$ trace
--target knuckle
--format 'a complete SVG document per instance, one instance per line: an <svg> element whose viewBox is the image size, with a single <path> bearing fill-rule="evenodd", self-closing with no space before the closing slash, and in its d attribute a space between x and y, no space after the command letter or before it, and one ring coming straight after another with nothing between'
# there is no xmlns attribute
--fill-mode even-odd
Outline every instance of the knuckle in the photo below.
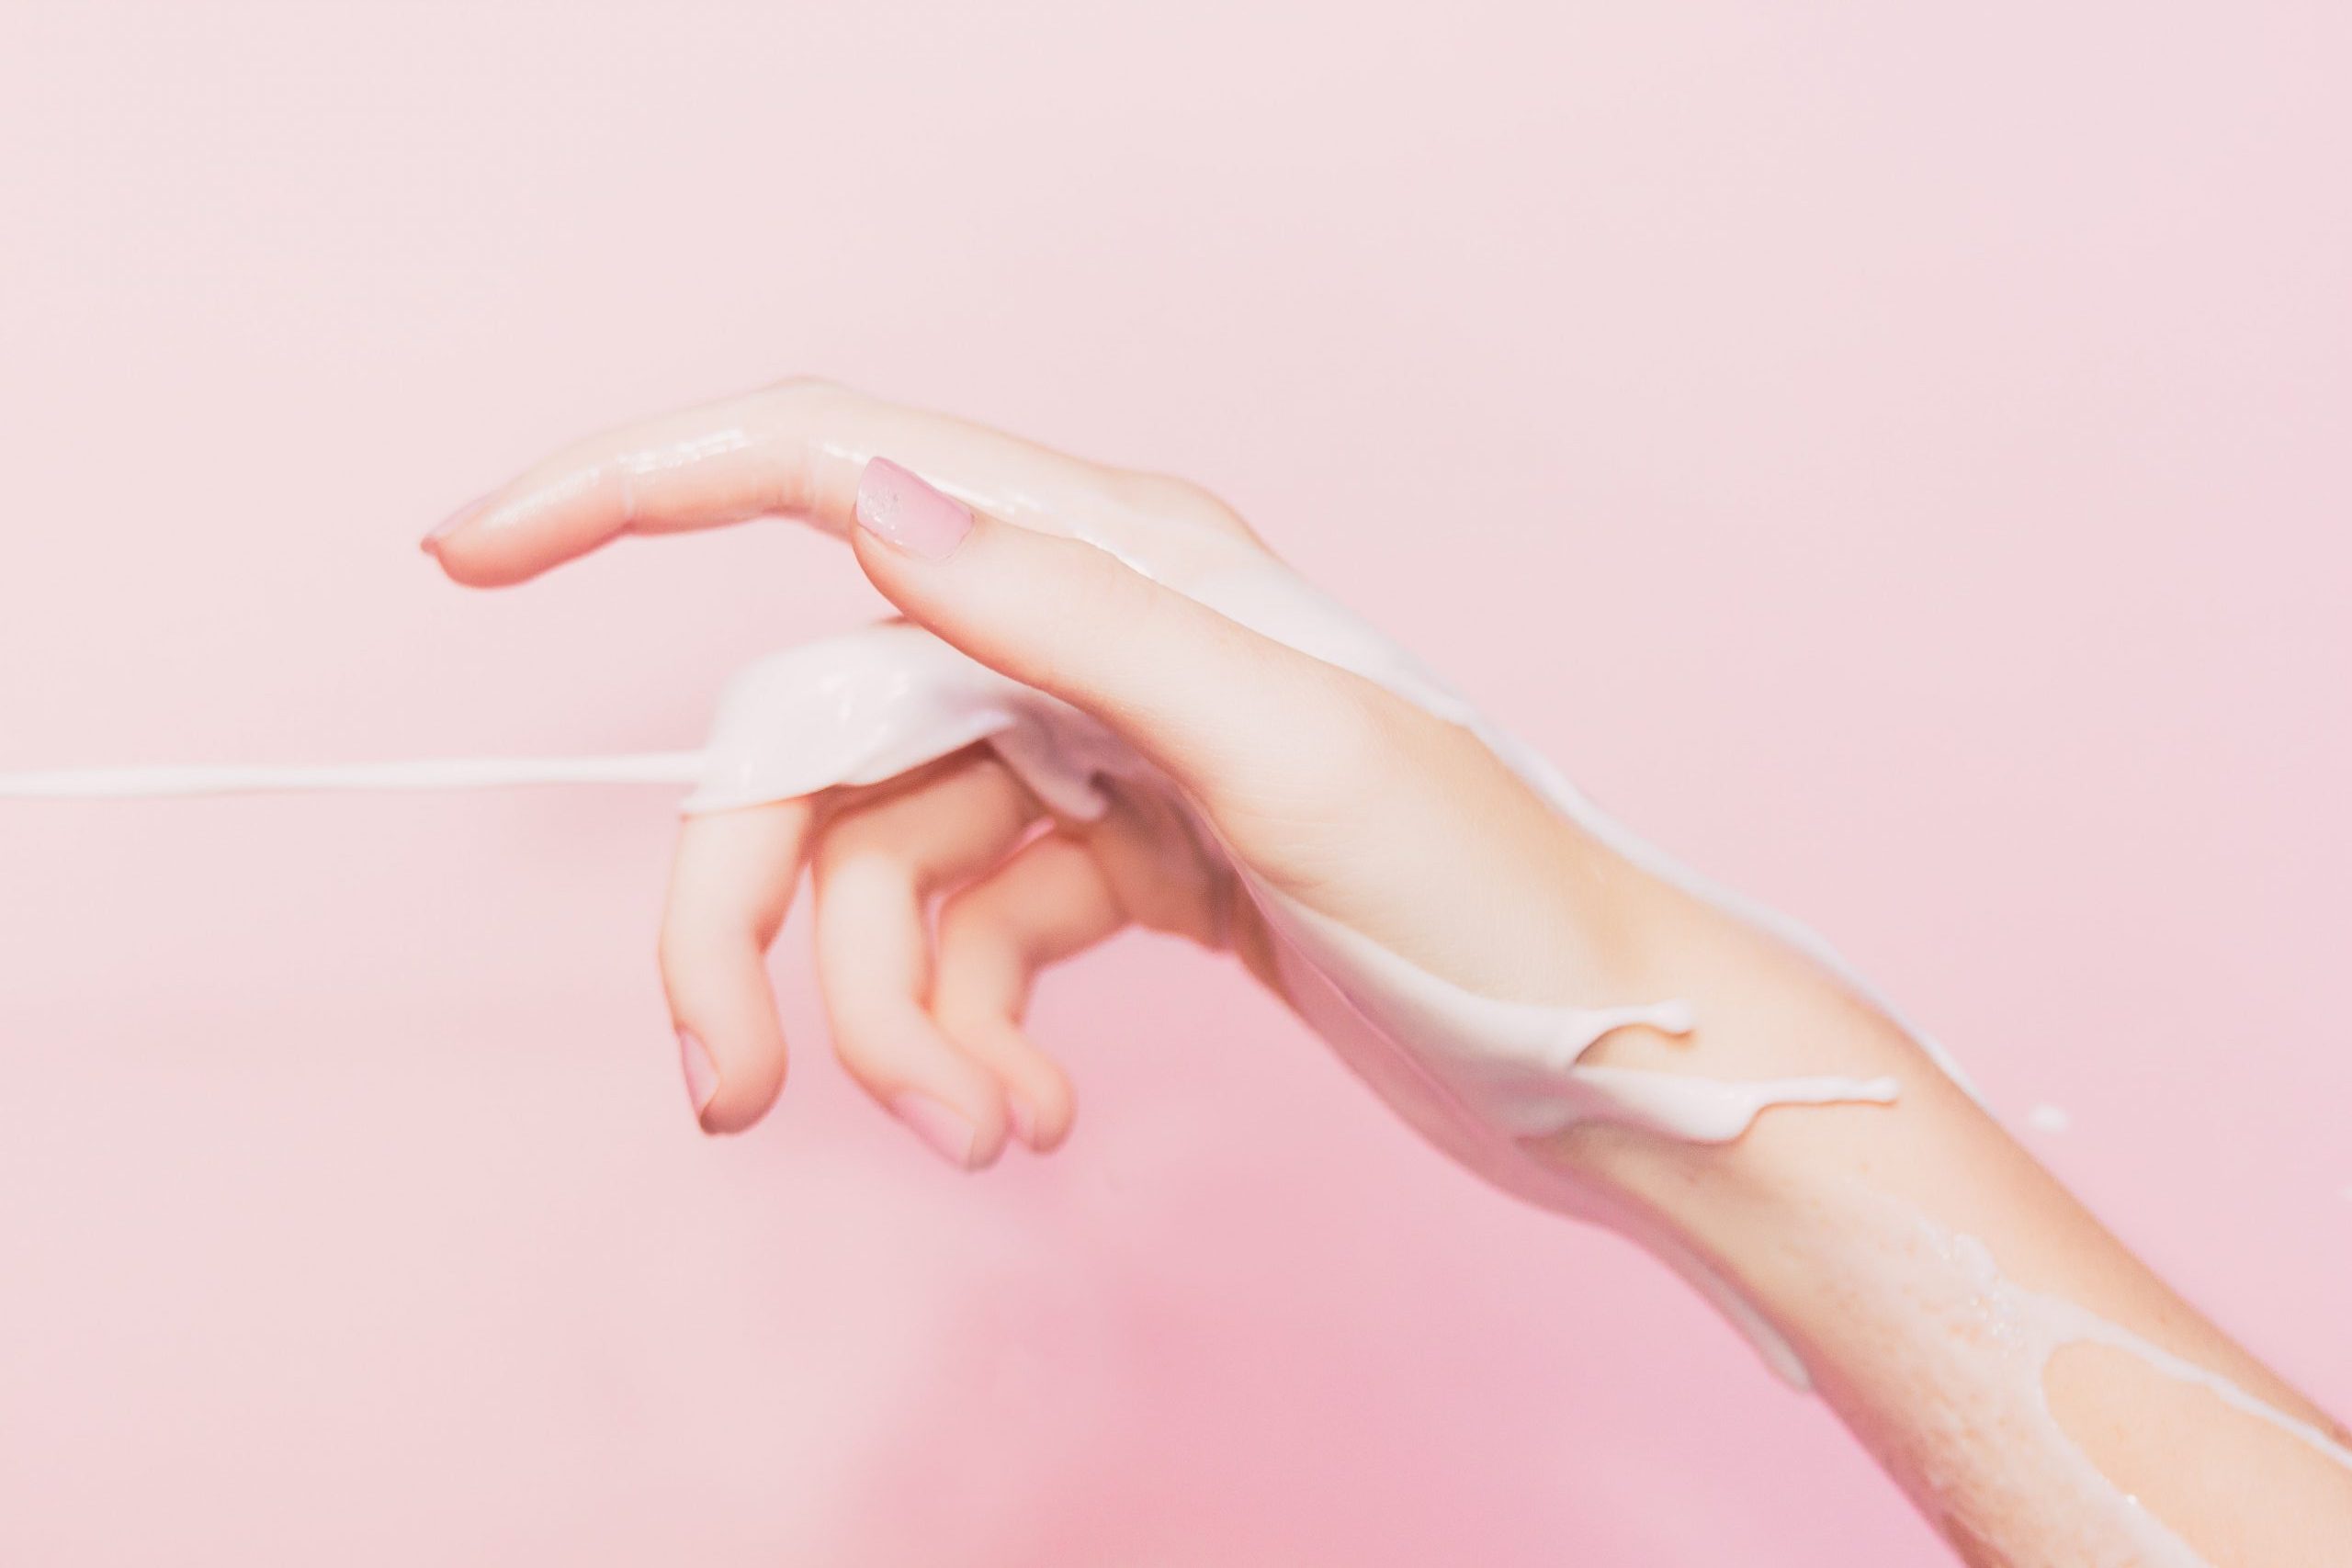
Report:
<svg viewBox="0 0 2352 1568"><path fill-rule="evenodd" d="M676 994L688 976L690 959L683 938L673 926L665 925L656 940L655 957L657 971L674 1002Z"/></svg>
<svg viewBox="0 0 2352 1568"><path fill-rule="evenodd" d="M1302 739L1300 753L1314 760L1320 773L1359 776L1393 758L1397 740L1392 708L1394 700L1385 692L1353 674L1317 660L1294 665L1290 689L1285 694L1283 724L1295 727Z"/></svg>
<svg viewBox="0 0 2352 1568"><path fill-rule="evenodd" d="M715 971L724 965L719 956L725 944L710 940L707 935L684 925L666 926L656 941L656 972L673 1012L689 1010L695 999L713 991Z"/></svg>
<svg viewBox="0 0 2352 1568"><path fill-rule="evenodd" d="M828 378L812 376L791 376L771 384L761 392L763 399L775 406L786 410L797 411L847 399L851 395L847 388Z"/></svg>
<svg viewBox="0 0 2352 1568"><path fill-rule="evenodd" d="M1355 675L1333 670L1324 682L1329 693L1325 746L1324 786L1345 807L1361 810L1395 793L1400 781L1420 771L1416 759L1427 756L1433 739L1423 727L1433 721L1390 693Z"/></svg>
<svg viewBox="0 0 2352 1568"><path fill-rule="evenodd" d="M1122 501L1137 509L1220 533L1251 536L1238 511L1204 486L1178 476L1151 472L1125 472L1116 476L1112 486Z"/></svg>
<svg viewBox="0 0 2352 1568"><path fill-rule="evenodd" d="M998 1003L973 988L943 989L933 1002L935 1021L951 1037L968 1043L992 1030L1013 1021Z"/></svg>
<svg viewBox="0 0 2352 1568"><path fill-rule="evenodd" d="M880 1043L880 1032L854 1016L845 1017L838 1010L831 1015L831 1032L834 1055L852 1077L870 1089L879 1091L888 1088L887 1055Z"/></svg>
<svg viewBox="0 0 2352 1568"><path fill-rule="evenodd" d="M749 944L752 939L748 932L729 929L705 916L673 913L664 920L655 941L656 964L666 984L690 987L734 950Z"/></svg>
<svg viewBox="0 0 2352 1568"><path fill-rule="evenodd" d="M1395 782L1397 759L1408 750L1394 715L1395 700L1371 684L1333 667L1300 661L1284 677L1271 679L1257 707L1248 749L1262 761L1246 775L1246 806L1254 812L1294 822L1343 823Z"/></svg>
<svg viewBox="0 0 2352 1568"><path fill-rule="evenodd" d="M935 924L943 977L952 961L961 965L985 947L992 926L983 885L972 885L947 896L941 902Z"/></svg>
<svg viewBox="0 0 2352 1568"><path fill-rule="evenodd" d="M873 808L868 807L845 811L828 826L816 846L811 858L812 874L820 886L838 880L845 871L883 860L889 840L887 821Z"/></svg>
<svg viewBox="0 0 2352 1568"><path fill-rule="evenodd" d="M1074 540L1056 542L1067 553L1065 570L1057 575L1055 596L1040 629L1038 684L1058 695L1090 687L1090 666L1100 662L1102 649L1111 642L1132 642L1140 634L1147 634L1152 617L1163 611L1158 597L1163 591L1095 545Z"/></svg>
<svg viewBox="0 0 2352 1568"><path fill-rule="evenodd" d="M1125 626L1151 615L1161 589L1104 550L1091 544L1078 544L1079 564L1070 576L1075 601L1073 620L1091 628L1110 626Z"/></svg>

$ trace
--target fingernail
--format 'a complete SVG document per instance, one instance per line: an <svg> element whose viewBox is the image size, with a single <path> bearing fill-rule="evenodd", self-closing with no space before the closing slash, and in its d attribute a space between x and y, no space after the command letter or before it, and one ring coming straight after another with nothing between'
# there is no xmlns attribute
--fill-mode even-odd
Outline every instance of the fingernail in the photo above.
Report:
<svg viewBox="0 0 2352 1568"><path fill-rule="evenodd" d="M469 503L446 518L426 535L421 542L420 548L427 554L436 554L439 541L474 518L487 509L492 497L485 495Z"/></svg>
<svg viewBox="0 0 2352 1568"><path fill-rule="evenodd" d="M936 559L950 554L967 534L974 521L971 512L909 470L883 457L870 458L862 472L854 504L854 517L862 526L891 545L922 558Z"/></svg>
<svg viewBox="0 0 2352 1568"><path fill-rule="evenodd" d="M677 1032L683 1072L693 1111L698 1120L718 1091L719 1082L715 1065L707 1048L695 1034L687 1029L680 1028Z"/></svg>
<svg viewBox="0 0 2352 1568"><path fill-rule="evenodd" d="M973 1124L945 1104L918 1091L907 1090L893 1096L889 1103L893 1113L928 1142L941 1156L957 1168L970 1169L977 1132Z"/></svg>

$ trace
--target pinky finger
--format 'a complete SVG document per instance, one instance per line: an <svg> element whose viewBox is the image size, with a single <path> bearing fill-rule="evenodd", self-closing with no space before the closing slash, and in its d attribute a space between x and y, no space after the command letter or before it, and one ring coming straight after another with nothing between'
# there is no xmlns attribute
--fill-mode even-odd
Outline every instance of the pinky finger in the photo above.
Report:
<svg viewBox="0 0 2352 1568"><path fill-rule="evenodd" d="M1020 1024L1037 972L1105 939L1127 923L1128 916L1101 864L1078 840L1056 831L1036 839L983 879L956 893L943 908L939 919L932 1011L938 1027L997 1074L1007 1088L1007 1112L1016 1134L1036 1151L1050 1150L1066 1138L1074 1116L1074 1097L1065 1070L1030 1040Z"/></svg>

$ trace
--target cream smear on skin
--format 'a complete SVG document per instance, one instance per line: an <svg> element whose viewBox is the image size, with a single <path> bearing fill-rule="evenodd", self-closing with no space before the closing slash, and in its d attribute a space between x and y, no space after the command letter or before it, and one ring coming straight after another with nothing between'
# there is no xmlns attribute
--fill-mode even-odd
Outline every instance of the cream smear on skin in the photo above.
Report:
<svg viewBox="0 0 2352 1568"><path fill-rule="evenodd" d="M2206 1560L2133 1497L2118 1488L2069 1435L2051 1408L2044 1378L2054 1357L2069 1345L2101 1345L2128 1353L2165 1379L2198 1388L2335 1463L2352 1469L2352 1453L2324 1431L2258 1401L2227 1380L2060 1297L2027 1290L2006 1277L1979 1239L1943 1229L1894 1199L1857 1193L1839 1205L1838 1228L1787 1237L1791 1262L1837 1284L1835 1313L1849 1365L1869 1364L1871 1377L1899 1379L1905 1405L1935 1409L1941 1438L1932 1452L1908 1450L1871 1417L1874 1401L1830 1382L1818 1392L1877 1452L1929 1519L1959 1525L1997 1562L2148 1568L2207 1568Z"/></svg>
<svg viewBox="0 0 2352 1568"><path fill-rule="evenodd" d="M1053 811L1089 821L1107 808L1102 780L1173 792L1152 768L1091 717L983 667L920 627L896 622L757 661L729 683L704 751L583 758L451 760L297 768L170 767L0 775L0 795L100 798L277 791L458 788L566 782L692 782L686 812L719 811L888 780L973 744L986 742ZM1590 1009L1508 1003L1476 996L1433 976L1240 872L1291 953L1337 983L1341 997L1489 1131L1510 1140L1549 1136L1588 1119L1620 1121L1695 1142L1731 1141L1770 1105L1894 1100L1893 1078L1799 1077L1734 1084L1633 1069L1585 1066L1579 1058L1604 1036L1629 1026L1688 1034L1692 1010L1679 1000ZM1313 606L1324 634L1291 637L1445 716L1490 735L1469 710L1393 649L1359 633L1343 648L1328 632L1341 622L1326 605ZM1267 615L1272 592L1252 585L1250 619L1302 626L1306 618ZM1582 821L1603 820L1540 775L1529 779Z"/></svg>
<svg viewBox="0 0 2352 1568"><path fill-rule="evenodd" d="M1687 1002L1668 997L1601 1008L1544 1007L1481 997L1444 981L1256 879L1236 863L1236 874L1273 931L1285 993L1305 1018L1425 1136L1508 1190L1632 1230L1726 1314L1783 1378L1808 1386L1804 1354L1681 1240L1529 1161L1520 1145L1597 1119L1703 1144L1736 1140L1769 1108L1895 1100L1893 1077L1801 1077L1737 1083L1584 1063L1600 1039L1630 1026L1684 1035L1698 1022ZM163 767L0 775L0 797L114 798L290 790L468 788L588 782L687 784L686 813L720 811L887 780L973 744L987 744L1053 811L1084 821L1106 809L1105 780L1183 799L1156 770L1086 714L997 674L912 625L891 623L760 660L729 682L703 750L608 757L421 761L294 768ZM1984 1247L1898 1210L1877 1235L1826 1238L1845 1258L1872 1258L1869 1330L1902 1339L1920 1393L1984 1431L1960 1475L1901 1474L1939 1517L1965 1497L1970 1514L2019 1527L2021 1543L2079 1542L2086 1561L2194 1565L2195 1554L2106 1479L2049 1416L2041 1372L2059 1346L2084 1341L2125 1348L2165 1375L2194 1382L2352 1469L2352 1453L2236 1388L2065 1301L2024 1292L2002 1277ZM1810 931L1691 874L1606 818L1544 760L1495 727L1408 653L1248 545L1121 515L1114 532L1074 531L1130 566L1270 637L1352 671L1475 735L1557 810L1633 863L1772 932L1822 964L1892 1018L1895 1013ZM996 514L1071 534L1058 497L971 498ZM1910 1031L1938 1066L1966 1087L1958 1067L1921 1032ZM1214 829L1185 807L1204 845ZM2012 1451L2019 1419L2032 1441Z"/></svg>

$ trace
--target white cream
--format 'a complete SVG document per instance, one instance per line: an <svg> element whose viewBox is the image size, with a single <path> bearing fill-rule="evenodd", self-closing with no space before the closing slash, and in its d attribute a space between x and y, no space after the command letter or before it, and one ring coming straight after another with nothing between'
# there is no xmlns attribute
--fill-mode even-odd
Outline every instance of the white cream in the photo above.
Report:
<svg viewBox="0 0 2352 1568"><path fill-rule="evenodd" d="M522 783L693 780L684 810L701 814L883 781L977 742L987 742L1052 809L1085 820L1105 808L1097 781L1107 776L1178 796L1150 766L1091 717L983 667L920 627L896 621L755 661L728 685L704 751L624 757L415 761L339 767L97 770L0 777L0 795L102 797L288 790L479 787ZM1673 1000L1600 1010L1502 1003L1461 990L1236 869L1290 953L1322 974L1389 1045L1409 1055L1425 1076L1421 1094L1439 1093L1466 1108L1487 1135L1511 1141L1556 1134L1581 1120L1619 1120L1692 1141L1729 1141L1770 1105L1894 1100L1894 1082L1823 1077L1734 1083L1580 1064L1583 1055L1606 1034L1633 1026L1684 1034L1693 1026L1688 1007ZM1255 581L1222 576L1223 598L1259 622L1448 717L1486 731L1470 709L1403 654L1286 574L1262 568ZM1566 801L1565 786L1538 773L1530 780Z"/></svg>
<svg viewBox="0 0 2352 1568"><path fill-rule="evenodd" d="M2205 1568L2201 1558L2136 1500L2112 1483L2065 1430L2051 1409L2044 1379L2054 1355L2072 1344L2101 1344L2131 1354L2164 1377L2198 1387L2334 1462L2352 1470L2352 1453L2318 1428L2272 1409L2229 1382L2064 1299L2026 1290L2004 1276L1988 1249L1974 1237L1948 1232L1892 1200L1857 1193L1838 1205L1838 1228L1782 1238L1792 1265L1837 1282L1841 1364L1853 1371L1820 1389L1934 1521L1955 1523L2001 1562L2133 1565L2137 1568ZM1902 1405L1936 1411L1939 1437L1933 1453L1910 1451L1871 1415L1891 1403L1883 1385L1898 1385ZM1876 1393L1852 1386L1861 1381L1882 1385Z"/></svg>
<svg viewBox="0 0 2352 1568"><path fill-rule="evenodd" d="M2054 1134L2066 1133L2072 1127L2072 1117L2064 1108L2042 1101L2031 1107L2027 1113L2027 1123L2036 1131Z"/></svg>
<svg viewBox="0 0 2352 1568"><path fill-rule="evenodd" d="M1235 868L1276 937L1276 959L1290 999L1343 1058L1428 1138L1509 1190L1631 1229L1713 1300L1791 1382L1807 1383L1804 1359L1767 1319L1689 1247L1527 1156L1521 1142L1600 1119L1700 1143L1732 1141L1771 1107L1894 1101L1895 1081L1822 1076L1734 1082L1588 1065L1582 1058L1599 1040L1627 1027L1685 1034L1696 1022L1688 1005L1670 998L1605 1008L1533 1006L1477 996L1442 979ZM0 796L119 797L274 789L408 789L596 781L692 783L686 812L711 812L882 781L974 743L987 743L1054 810L1084 820L1103 810L1102 779L1181 795L1115 736L1078 710L997 675L912 625L890 623L758 660L729 684L704 750L609 758L483 760L302 768L152 768L0 775ZM2058 1431L2041 1393L2041 1370L2057 1346L2083 1339L2120 1347L2350 1464L2352 1455L2227 1383L2071 1305L2016 1289L1972 1242L1891 1233L1838 1239L1842 1258L1872 1258L1885 1280L1857 1328L1918 1342L1920 1396L1949 1400L1958 1418L1986 1423L1959 1483L1889 1462L1938 1511L1972 1487L1991 1498L1969 1517L2019 1518L2029 1551L2079 1539L2086 1561L2195 1562L2181 1544L2119 1493ZM1124 527L1103 548L1250 627L1361 675L1475 734L1558 810L1640 866L1775 932L1893 1015L1820 939L1797 925L1703 881L1609 820L1543 759L1498 730L1405 651L1242 543ZM2031 1454L2009 1452L2006 1424L2018 1407L2038 1413ZM1913 1030L1934 1061L1965 1085L1948 1057Z"/></svg>
<svg viewBox="0 0 2352 1568"><path fill-rule="evenodd" d="M319 765L173 765L78 769L0 774L0 798L118 799L270 793L471 789L560 784L695 783L707 767L703 752L676 752L557 758L480 758Z"/></svg>

